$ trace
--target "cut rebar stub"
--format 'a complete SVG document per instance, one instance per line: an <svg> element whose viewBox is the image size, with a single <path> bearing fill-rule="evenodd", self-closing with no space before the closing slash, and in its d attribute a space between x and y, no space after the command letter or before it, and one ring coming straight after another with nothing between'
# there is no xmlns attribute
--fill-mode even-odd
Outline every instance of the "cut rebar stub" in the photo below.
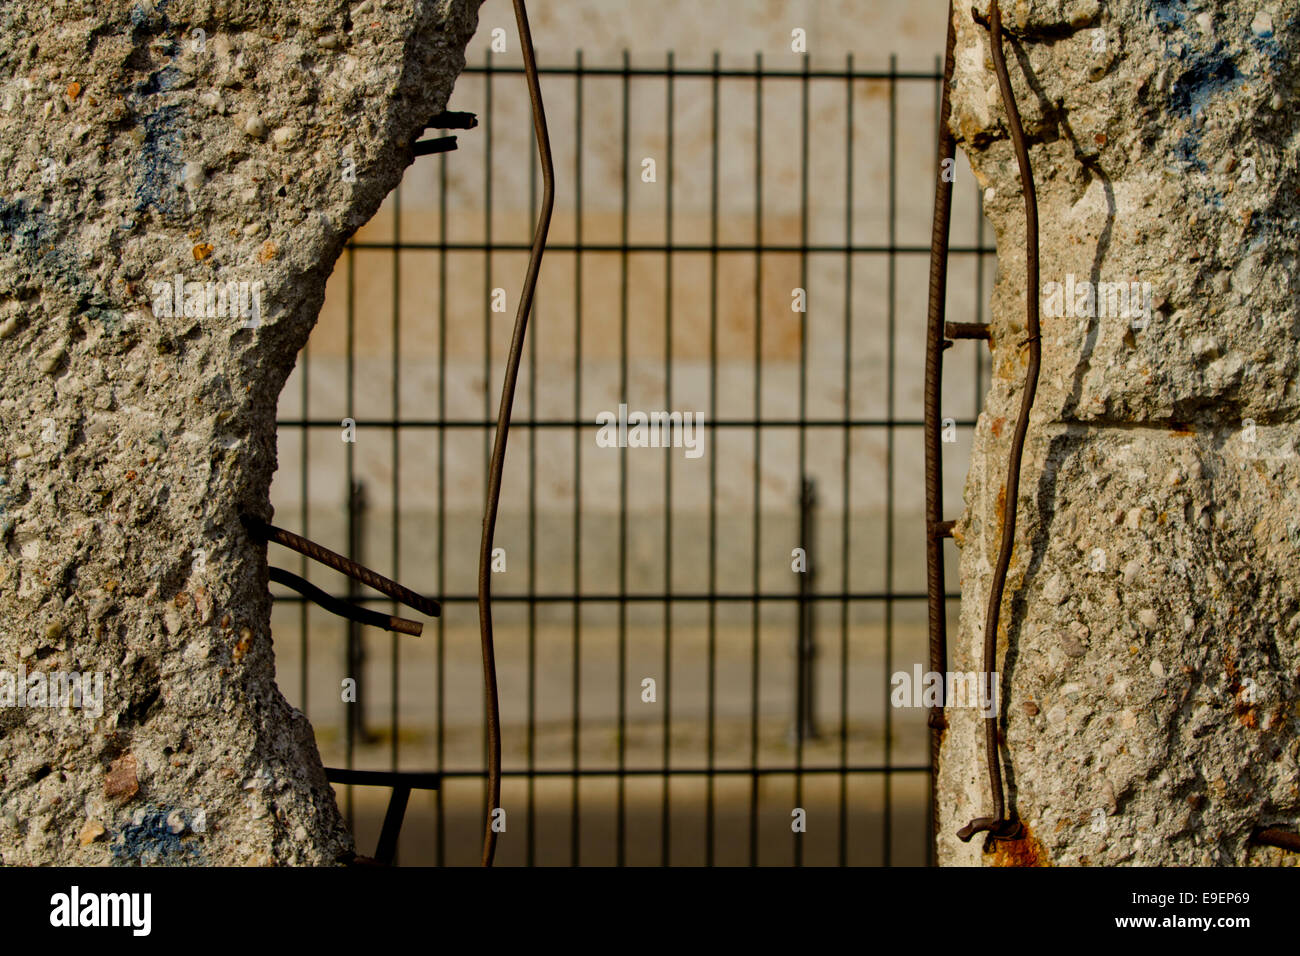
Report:
<svg viewBox="0 0 1300 956"><path fill-rule="evenodd" d="M466 130L476 128L479 122L475 113L463 111L444 111L430 118L426 128L437 129L461 129Z"/></svg>
<svg viewBox="0 0 1300 956"><path fill-rule="evenodd" d="M953 537L956 521L952 519L930 523L928 528L930 535L933 539L943 539Z"/></svg>
<svg viewBox="0 0 1300 956"><path fill-rule="evenodd" d="M273 541L327 566L411 608L431 617L439 617L441 609L439 602L419 594L380 574L308 539L272 525L255 516L246 513L239 516L247 532L256 539L269 542Z"/></svg>
<svg viewBox="0 0 1300 956"><path fill-rule="evenodd" d="M453 136L446 136L430 140L418 141L413 144L413 154L417 157L453 151L458 148L457 137Z"/></svg>
<svg viewBox="0 0 1300 956"><path fill-rule="evenodd" d="M944 322L944 334L949 339L991 340L990 326L985 323Z"/></svg>
<svg viewBox="0 0 1300 956"><path fill-rule="evenodd" d="M1260 845L1265 845L1287 850L1293 852L1300 852L1300 833L1295 832L1276 827L1265 827L1257 829L1252 833L1251 842Z"/></svg>

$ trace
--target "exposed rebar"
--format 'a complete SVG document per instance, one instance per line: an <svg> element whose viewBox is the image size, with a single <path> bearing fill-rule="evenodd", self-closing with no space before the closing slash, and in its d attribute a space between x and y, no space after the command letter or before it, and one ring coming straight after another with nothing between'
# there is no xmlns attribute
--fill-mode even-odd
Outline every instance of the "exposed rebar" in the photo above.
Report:
<svg viewBox="0 0 1300 956"><path fill-rule="evenodd" d="M927 589L929 626L929 666L932 674L946 671L947 649L945 591L942 539L937 529L944 524L943 515L940 400L945 330L946 289L952 189L952 177L946 174L955 156L955 140L949 127L951 113L950 86L954 66L955 32L952 4L950 0L938 126L938 155L931 244L924 394ZM945 727L943 685L940 681L939 699L926 716L930 732L930 794L933 837L937 839L939 824L937 785L942 734Z"/></svg>
<svg viewBox="0 0 1300 956"><path fill-rule="evenodd" d="M440 606L437 601L423 596L368 568L308 539L272 525L254 516L245 514L240 516L244 526L251 535L265 541L273 541L300 553L378 591L395 600L431 617L440 616Z"/></svg>
<svg viewBox="0 0 1300 956"><path fill-rule="evenodd" d="M478 601L487 712L488 752L488 788L482 866L492 866L496 844L494 812L500 803L501 753L498 691L494 656L491 608L491 557L510 420L525 336L554 203L554 173L548 133L531 36L524 0L513 1L531 104L543 182L543 196L509 350L489 474L478 571Z"/></svg>
<svg viewBox="0 0 1300 956"><path fill-rule="evenodd" d="M998 0L991 0L989 19L991 53L1008 122L1008 129L1019 167L1025 206L1026 228L1026 299L1027 343L1030 351L1019 412L1011 442L1005 491L1002 536L991 582L983 636L983 663L985 678L991 681L996 668L998 625L1015 533L1021 461L1038 379L1041 354L1038 301L1039 273L1038 219L1035 189L1028 151L1003 52L1001 20ZM1022 832L1019 823L1007 818L998 747L999 715L995 712L985 717L985 749L994 813L992 817L977 818L959 831L958 837L966 841L977 832L986 831L994 838L1014 838Z"/></svg>
<svg viewBox="0 0 1300 956"><path fill-rule="evenodd" d="M1275 827L1267 827L1255 831L1251 837L1251 842L1261 845L1272 846L1294 852L1300 852L1300 834L1290 831Z"/></svg>
<svg viewBox="0 0 1300 956"><path fill-rule="evenodd" d="M281 568L270 566L268 570L269 579L292 589L324 609L337 615L364 625L378 627L389 631L417 636L422 634L423 624L364 608L336 598L298 575Z"/></svg>

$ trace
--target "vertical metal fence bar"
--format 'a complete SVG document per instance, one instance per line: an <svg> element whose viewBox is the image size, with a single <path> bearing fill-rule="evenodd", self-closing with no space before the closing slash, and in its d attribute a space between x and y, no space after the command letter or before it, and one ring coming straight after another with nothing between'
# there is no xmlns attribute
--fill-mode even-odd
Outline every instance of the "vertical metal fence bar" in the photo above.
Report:
<svg viewBox="0 0 1300 956"><path fill-rule="evenodd" d="M805 741L815 739L819 736L817 728L816 659L817 608L818 604L817 577L819 554L817 526L817 512L818 500L816 479L810 478L803 482L800 497L800 536L807 560L805 573L800 576L798 634L799 659L803 665L797 688L799 698L798 723ZM802 757L797 767L802 774Z"/></svg>
<svg viewBox="0 0 1300 956"><path fill-rule="evenodd" d="M888 139L889 161L888 214L888 244L887 333L888 341L887 370L887 428L885 612L885 680L884 802L882 851L885 866L892 864L892 786L893 782L892 765L893 724L892 709L889 705L890 677L893 671L894 605L894 531L895 501L894 488L896 409L895 386L897 210L897 56L891 53L889 75L889 120Z"/></svg>
<svg viewBox="0 0 1300 956"><path fill-rule="evenodd" d="M808 214L809 180L808 174L809 136L810 54L804 53L803 58L803 75L800 81L801 108L800 119L800 249L799 257L800 287L803 291L803 311L799 313L798 456L801 519L804 515L804 498L808 491L807 460L807 354L809 294L808 285ZM807 620L806 586L812 573L810 540L802 534L799 546L805 549L804 587L800 589L803 597L798 607L800 640L797 650L797 713L795 727L795 807L803 808L803 770L805 735L812 727L805 727L806 709L810 702L806 695L812 661L805 656L808 641L815 641L815 636L804 631ZM793 832L794 866L803 866L803 833ZM801 530L812 531L800 520Z"/></svg>
<svg viewBox="0 0 1300 956"><path fill-rule="evenodd" d="M573 116L573 253L573 551L573 807L569 830L569 862L576 867L581 849L581 784L577 774L581 764L580 744L582 731L582 605L578 598L582 592L582 247L582 52L580 48L573 74L573 96L576 106Z"/></svg>
<svg viewBox="0 0 1300 956"><path fill-rule="evenodd" d="M582 472L581 465L582 430L580 422L582 415L583 228L583 53L577 50L575 67L575 139L574 216L575 242L574 263L574 357L573 372L574 394L573 466L574 470L574 520L572 537L573 565L572 645L573 651L572 692L572 794L570 832L571 866L579 866L581 833L580 754L581 724L581 640L582 608L579 600L582 588L581 569Z"/></svg>
<svg viewBox="0 0 1300 956"><path fill-rule="evenodd" d="M760 652L761 604L759 598L761 582L761 486L762 432L760 423L762 416L762 343L763 319L762 304L762 134L763 126L762 103L762 56L760 52L756 56L755 83L755 221L754 305L755 313L753 408L754 412L753 535L751 646L752 650L751 679L751 728L750 751L751 783L749 833L749 855L751 867L758 865L758 835L760 784L759 774Z"/></svg>
<svg viewBox="0 0 1300 956"><path fill-rule="evenodd" d="M705 827L706 867L714 864L716 726L717 554L717 469L718 453L716 442L718 355L718 254L719 190L719 53L714 51L712 60L711 99L710 249L709 257L710 333L709 413L710 441L713 452L709 457L708 578L708 607L707 636L708 644L706 820Z"/></svg>
<svg viewBox="0 0 1300 956"><path fill-rule="evenodd" d="M309 459L310 429L306 423L310 420L310 402L309 379L310 374L309 343L303 345L299 367L301 378L301 405L303 424L300 430L301 441L300 456L300 509L302 536L310 537L309 506ZM299 635L301 670L299 683L300 687L300 706L304 715L309 715L309 679L310 650L308 637L309 631L309 602L301 602L299 610ZM300 554L298 575L306 580L308 573L308 558Z"/></svg>
<svg viewBox="0 0 1300 956"><path fill-rule="evenodd" d="M975 261L975 323L985 323L984 268L986 252L984 248L984 229L985 221L982 209L982 198L977 189L974 200L975 208L975 244L976 248ZM977 417L982 409L984 392L983 375L986 350L978 347L972 350L974 354L974 412L973 417Z"/></svg>
<svg viewBox="0 0 1300 956"><path fill-rule="evenodd" d="M527 703L528 717L527 740L527 825L526 866L535 866L536 841L535 835L536 705L537 695L536 662L537 589L537 428L529 428L528 432L529 464L528 489L528 529L529 555L527 589L528 611L527 678ZM540 417L537 407L537 346L538 334L534 334L529 341L529 417L534 420ZM529 180L529 222L537 222L538 153L530 149ZM532 309L534 325L539 324L540 312L538 297L535 291Z"/></svg>
<svg viewBox="0 0 1300 956"><path fill-rule="evenodd" d="M347 675L354 679L355 700L346 710L350 728L363 745L370 742L367 717L369 696L366 678L366 660L364 634L358 621L347 621L346 632ZM345 503L347 538L347 552L351 559L359 563L366 561L365 535L367 502L363 482L352 481ZM360 582L349 578L346 587L348 603L355 604L363 598ZM355 749L355 739L352 744Z"/></svg>
<svg viewBox="0 0 1300 956"><path fill-rule="evenodd" d="M484 77L485 99L483 126L484 130L484 221L485 237L483 302L484 316L483 364L484 383L483 394L483 423L492 422L492 314L493 222L493 53L490 46L486 52ZM487 702L485 701L482 735L482 750L484 771L483 784L484 828L487 824L486 815L491 811L487 806L489 783L487 775L489 743L488 736ZM489 472L493 438L492 429L485 425L482 430L485 485Z"/></svg>
<svg viewBox="0 0 1300 956"><path fill-rule="evenodd" d="M394 191L394 249L392 253L392 312L391 413L393 421L391 432L391 454L392 484L390 524L391 528L391 575L396 580L402 580L400 552L400 523L398 518L401 513L400 480L400 432L398 426L401 408L400 395L401 371L400 366L401 344L400 273L401 223L401 189L400 184ZM390 635L390 769L397 771L399 763L399 672L400 654L396 632ZM398 603L394 601L390 606L392 615L398 614Z"/></svg>
<svg viewBox="0 0 1300 956"><path fill-rule="evenodd" d="M619 455L620 478L619 491L618 626L618 685L617 778L616 865L623 866L626 862L626 739L628 564L628 455L623 453ZM620 401L628 401L629 290L630 124L630 53L626 48L623 52L622 94L622 185L620 239Z"/></svg>
<svg viewBox="0 0 1300 956"><path fill-rule="evenodd" d="M354 400L355 396L355 248L349 246L347 253L346 352L345 418L355 420ZM358 557L354 551L354 527L355 517L352 505L354 482L354 461L355 441L345 443L345 484L348 548L347 558L355 561ZM354 767L355 732L356 728L355 710L362 705L362 695L359 691L356 701L345 709L345 767L350 770ZM355 657L355 625L349 622L345 629L345 644L346 676L355 680L358 688L362 685L361 675L353 672ZM349 784L346 791L346 805L345 818L349 828L354 830L354 787Z"/></svg>
<svg viewBox="0 0 1300 956"><path fill-rule="evenodd" d="M661 813L661 865L667 867L670 862L671 836L671 749L672 627L673 487L672 476L673 450L671 436L665 443L664 466L665 470L663 650L663 663L660 683L662 703L662 761L663 767ZM674 57L671 51L667 54L666 115L665 245L671 250L664 255L664 309L665 337L664 341L665 407L670 413L673 408L673 300L673 252L674 119L675 115L674 86Z"/></svg>
<svg viewBox="0 0 1300 956"><path fill-rule="evenodd" d="M854 92L853 57L850 52L846 58L846 175L845 179L844 328L843 361L844 396L843 403L841 517L841 595L849 594L851 454L852 431L849 424L852 412L853 257L852 253L854 196L853 183ZM840 599L840 706L838 863L842 867L847 865L848 824L847 761L848 731L849 604L846 596Z"/></svg>
<svg viewBox="0 0 1300 956"><path fill-rule="evenodd" d="M438 420L441 424L447 420L447 249L448 230L447 213L447 154L439 154L439 231L440 247L438 257L439 291L438 314ZM436 569L438 596L446 594L446 428L437 428L438 518ZM445 700L446 694L445 639L447 612L437 618L437 664L436 762L439 773L445 771ZM435 791L436 821L435 827L436 865L445 866L445 789L441 787Z"/></svg>

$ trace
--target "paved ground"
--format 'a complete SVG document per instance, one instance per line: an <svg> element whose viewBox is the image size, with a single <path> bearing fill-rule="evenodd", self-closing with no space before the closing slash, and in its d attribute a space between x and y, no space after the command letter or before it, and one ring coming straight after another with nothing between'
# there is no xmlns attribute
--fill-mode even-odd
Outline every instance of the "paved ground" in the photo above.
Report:
<svg viewBox="0 0 1300 956"><path fill-rule="evenodd" d="M804 865L835 865L839 862L840 784L836 777L806 777L801 803L807 812L808 832L796 838L790 829L793 782L790 777L765 779L760 786L758 865L791 865L794 861L795 839L802 841ZM847 782L845 849L849 865L879 865L884 862L884 795L880 777L851 777ZM568 779L536 781L533 825L534 865L570 865L571 859L572 782ZM662 863L662 780L629 780L626 789L626 864L658 866ZM750 779L719 779L716 784L714 810L714 865L749 865ZM613 780L584 780L581 787L581 839L579 858L582 865L615 865L617 788ZM892 787L891 861L895 865L922 865L925 860L925 778L919 774L895 777ZM700 779L674 781L671 792L670 865L704 865L706 849L705 783ZM481 786L476 782L452 783L444 795L447 865L475 865L478 861L481 832ZM403 866L436 864L437 817L434 794L424 794L412 800L404 825L398 860ZM526 783L518 782L506 786L503 801L520 806L508 820L498 848L499 865L527 864L529 836ZM358 844L363 852L373 852L387 799L386 791L358 792L356 806Z"/></svg>
<svg viewBox="0 0 1300 956"><path fill-rule="evenodd" d="M801 760L807 769L838 767L842 750L850 767L883 765L886 735L892 741L887 759L895 766L924 766L928 753L921 711L888 709L881 624L857 622L848 627L847 724L840 720L840 635L837 613L821 632L819 644L817 738L805 743ZM671 707L670 767L704 770L708 756L707 629L696 626L674 628L672 681L663 681L663 629L629 626L624 764L629 768L658 770L664 766L664 707ZM752 632L748 626L718 628L713 735L715 766L724 770L794 767L799 758L791 732L795 671L789 629L765 627L760 636L760 685L756 761L751 689ZM797 805L792 774L760 777L758 851L762 864L792 861L791 809L806 809L805 863L837 863L841 814L841 783L838 774L806 773ZM572 626L539 625L534 639L535 697L531 757L533 768L553 775L573 767ZM471 607L447 615L443 766L475 772L482 767L481 670ZM585 774L618 767L617 629L590 624L583 627L578 762ZM424 639L400 642L399 765L405 769L437 769L437 631L432 628ZM506 771L529 767L527 634L506 621L498 635ZM342 632L332 640L315 633L309 676L309 711L327 765L344 764L343 707L336 690L342 654ZM885 796L882 774L850 774L843 785L848 862L877 863L883 860ZM538 777L532 787L534 862L567 866L571 857L572 777ZM663 777L629 777L625 787L627 862L657 865L662 855ZM617 781L614 776L586 776L579 788L582 863L613 863L616 850ZM750 776L724 774L714 779L715 863L745 864L749 855ZM391 751L389 638L375 636L365 685L372 742L358 745L353 759L358 767L388 768ZM707 795L704 775L674 777L670 792L671 863L704 863ZM924 862L925 775L895 774L891 783L892 862ZM449 779L442 794L448 863L473 863L482 802L480 779ZM524 863L528 853L529 786L525 778L507 778L503 792L508 838L502 842L502 863ZM413 797L402 844L405 863L434 863L437 827L434 794ZM376 840L388 791L354 789L359 846L368 852ZM286 622L276 631L280 683L295 704L298 682L297 636ZM909 669L921 650L925 632L910 621L895 627L893 670ZM657 678L657 701L640 700L642 674Z"/></svg>

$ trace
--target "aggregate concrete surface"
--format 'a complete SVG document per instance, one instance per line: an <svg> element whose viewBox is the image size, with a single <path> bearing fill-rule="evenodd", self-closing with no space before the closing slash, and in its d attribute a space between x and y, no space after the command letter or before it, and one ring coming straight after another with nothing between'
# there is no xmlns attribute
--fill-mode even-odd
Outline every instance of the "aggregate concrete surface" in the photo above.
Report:
<svg viewBox="0 0 1300 956"><path fill-rule="evenodd" d="M999 272L993 296L994 382L977 431L960 523L962 613L951 650L957 670L979 670L984 612L1004 514L1015 506L1020 519L997 640L1010 800L1028 836L983 854L982 836L962 845L954 831L992 809L978 711L951 709L942 752L940 858L946 864L1278 864L1287 853L1248 844L1253 826L1300 819L1295 723L1300 621L1296 548L1300 541L1296 240L1298 230L1296 93L1300 72L1300 6L1292 2L1211 4L1154 0L1005 3L1007 65L1028 139L1040 211L1042 321L1042 371L1026 447L1018 502L1004 501L1007 459L1025 372L1025 216L1020 179L990 58L989 35L959 3L952 128L970 159L997 237ZM1125 316L1116 285L1146 288L1149 300Z"/></svg>
<svg viewBox="0 0 1300 956"><path fill-rule="evenodd" d="M6 864L315 864L335 862L352 850L306 719L286 703L275 685L264 552L240 527L241 511L269 518L268 488L276 462L275 409L280 389L319 313L325 282L346 238L372 215L412 160L410 144L447 101L477 22L478 0L311 0L158 0L154 2L22 2L0 8L0 249L0 616L0 667L34 693L20 706L0 707L0 856ZM45 705L52 688L93 673L102 675L102 701L63 708Z"/></svg>

